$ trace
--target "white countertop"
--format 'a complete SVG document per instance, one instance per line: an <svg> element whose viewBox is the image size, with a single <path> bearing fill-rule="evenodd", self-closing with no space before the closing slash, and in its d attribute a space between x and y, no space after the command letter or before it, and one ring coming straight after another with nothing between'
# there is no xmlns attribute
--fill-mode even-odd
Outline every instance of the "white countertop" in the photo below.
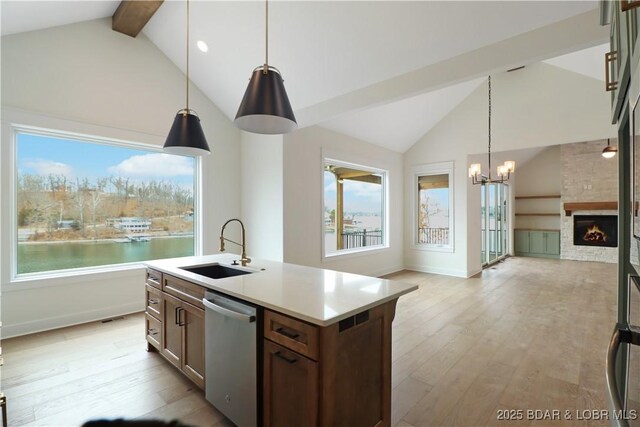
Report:
<svg viewBox="0 0 640 427"><path fill-rule="evenodd" d="M255 259L246 267L230 265L239 256L232 254L185 257L151 261L144 263L149 267L257 305L321 326L327 326L367 309L374 307L417 289L418 285L384 279L278 262ZM254 272L254 273L220 279L212 279L178 268L215 263Z"/></svg>

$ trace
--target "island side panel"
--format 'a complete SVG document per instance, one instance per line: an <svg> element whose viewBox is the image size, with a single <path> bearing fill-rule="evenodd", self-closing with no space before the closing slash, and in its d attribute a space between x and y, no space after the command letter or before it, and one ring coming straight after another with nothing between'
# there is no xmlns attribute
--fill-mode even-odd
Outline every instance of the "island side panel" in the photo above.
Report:
<svg viewBox="0 0 640 427"><path fill-rule="evenodd" d="M391 426L391 326L394 315L397 299L390 301L335 324L321 329L321 398L320 426Z"/></svg>

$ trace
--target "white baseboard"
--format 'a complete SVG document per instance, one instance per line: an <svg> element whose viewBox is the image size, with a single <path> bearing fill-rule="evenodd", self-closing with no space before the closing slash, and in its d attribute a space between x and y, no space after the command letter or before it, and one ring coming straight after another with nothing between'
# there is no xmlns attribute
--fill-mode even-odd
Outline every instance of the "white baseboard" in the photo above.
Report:
<svg viewBox="0 0 640 427"><path fill-rule="evenodd" d="M143 311L145 307L143 300L137 302L108 307L97 310L72 313L59 316L25 322L17 324L9 324L3 323L2 328L2 339L4 339L66 327L105 319Z"/></svg>
<svg viewBox="0 0 640 427"><path fill-rule="evenodd" d="M367 276L376 277L384 276L390 274L400 271L404 270L405 269L403 265L398 265L400 266L396 266L383 269L368 273Z"/></svg>
<svg viewBox="0 0 640 427"><path fill-rule="evenodd" d="M466 269L464 270L444 268L439 267L427 266L409 265L404 266L406 269L420 272L451 276L457 277L466 278L470 277L476 273L469 275Z"/></svg>

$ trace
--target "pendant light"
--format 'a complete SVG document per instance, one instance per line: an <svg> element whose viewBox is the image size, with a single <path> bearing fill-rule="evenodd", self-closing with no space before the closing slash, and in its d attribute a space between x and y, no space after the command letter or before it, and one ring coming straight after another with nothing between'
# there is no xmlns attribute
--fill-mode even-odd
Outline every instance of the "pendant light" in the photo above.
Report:
<svg viewBox="0 0 640 427"><path fill-rule="evenodd" d="M246 131L261 134L282 134L291 132L297 128L297 123L284 86L280 71L268 64L268 0L266 0L265 27L265 64L254 69L248 85L234 121L237 127Z"/></svg>
<svg viewBox="0 0 640 427"><path fill-rule="evenodd" d="M190 156L198 156L210 154L210 150L200 123L200 120L195 111L189 109L189 87L190 83L189 78L189 0L187 0L187 35L186 58L186 108L182 109L177 113L164 145L164 151L171 154Z"/></svg>
<svg viewBox="0 0 640 427"><path fill-rule="evenodd" d="M491 75L488 78L488 175L484 175L482 172L482 165L479 163L471 164L468 170L468 174L471 179L473 184L498 183L502 183L510 178L510 174L515 171L515 161L505 161L504 164L497 166L497 172L498 178L492 180L491 171Z"/></svg>
<svg viewBox="0 0 640 427"><path fill-rule="evenodd" d="M611 146L610 144L610 140L608 137L607 142L607 146L603 149L602 154L603 157L609 159L609 158L613 158L617 153L617 147L615 146Z"/></svg>

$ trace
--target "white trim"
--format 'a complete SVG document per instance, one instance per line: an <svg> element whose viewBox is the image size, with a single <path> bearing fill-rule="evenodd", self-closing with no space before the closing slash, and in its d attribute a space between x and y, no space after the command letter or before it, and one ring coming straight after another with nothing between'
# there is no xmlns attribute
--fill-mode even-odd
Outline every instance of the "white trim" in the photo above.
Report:
<svg viewBox="0 0 640 427"><path fill-rule="evenodd" d="M320 221L321 233L321 263L326 263L334 260L361 256L390 249L389 214L389 176L390 172L384 168L376 166L369 166L363 165L358 162L339 160L339 158L350 158L350 155L345 155L329 150L322 149L320 160L320 196L322 200L322 209ZM327 254L325 246L324 217L325 200L324 187L324 176L325 170L324 166L327 161L337 165L352 168L356 168L365 171L382 175L382 202L383 208L381 224L382 224L382 235L383 245L369 246L364 248L344 249L334 253ZM378 162L372 161L372 164Z"/></svg>
<svg viewBox="0 0 640 427"><path fill-rule="evenodd" d="M419 272L450 276L465 278L468 278L478 273L469 274L467 270L444 268L428 266L406 265L406 269Z"/></svg>
<svg viewBox="0 0 640 427"><path fill-rule="evenodd" d="M141 267L141 262L102 265L72 269L56 270L18 275L17 268L17 253L18 243L17 236L14 232L17 228L17 193L16 189L17 177L17 134L21 133L85 142L130 149L159 153L163 152L162 146L156 143L146 142L137 142L115 137L98 136L82 133L87 127L98 133L107 134L113 134L111 129L64 120L17 110L3 108L2 112L4 117L2 125L3 129L2 136L8 131L10 136L9 156L9 182L8 186L10 202L8 217L10 241L6 242L0 242L0 246L9 245L10 256L8 283L3 285L3 290L10 292L16 290L14 284L20 284L21 289L37 288L51 285L60 281L54 280L45 284L39 284L23 285L31 281L65 278L65 283L69 283L71 277L136 269ZM194 255L201 255L203 250L202 234L203 224L202 200L203 196L202 161L201 157L194 157L194 211L196 215L196 219L193 224ZM15 121L30 123L46 123L50 128L19 123ZM134 139L139 135L133 132L125 132ZM148 141L148 135L144 134L138 134ZM74 130L62 130L66 126Z"/></svg>
<svg viewBox="0 0 640 427"><path fill-rule="evenodd" d="M67 285L82 282L88 284L98 280L113 280L133 277L136 275L140 275L140 283L144 282L144 273L146 266L142 263L131 263L102 267L93 267L55 271L49 274L44 275L35 273L31 274L23 275L2 286L2 293L18 292L33 289L47 288L53 286Z"/></svg>
<svg viewBox="0 0 640 427"><path fill-rule="evenodd" d="M2 338L5 339L23 335L35 333L101 320L109 318L121 316L144 311L144 299L137 302L102 308L98 310L79 312L41 319L15 324L2 326Z"/></svg>
<svg viewBox="0 0 640 427"><path fill-rule="evenodd" d="M423 251L455 253L455 230L454 226L455 222L454 190L455 168L455 161L445 161L436 163L416 165L411 168L412 174L411 197L411 201L412 212L411 216L412 220L411 226L412 232L411 234L412 238L411 245L412 249ZM417 203L418 199L415 193L416 185L419 176L438 175L441 174L447 174L449 183L449 245L437 245L418 243L417 229L418 223L418 207Z"/></svg>

